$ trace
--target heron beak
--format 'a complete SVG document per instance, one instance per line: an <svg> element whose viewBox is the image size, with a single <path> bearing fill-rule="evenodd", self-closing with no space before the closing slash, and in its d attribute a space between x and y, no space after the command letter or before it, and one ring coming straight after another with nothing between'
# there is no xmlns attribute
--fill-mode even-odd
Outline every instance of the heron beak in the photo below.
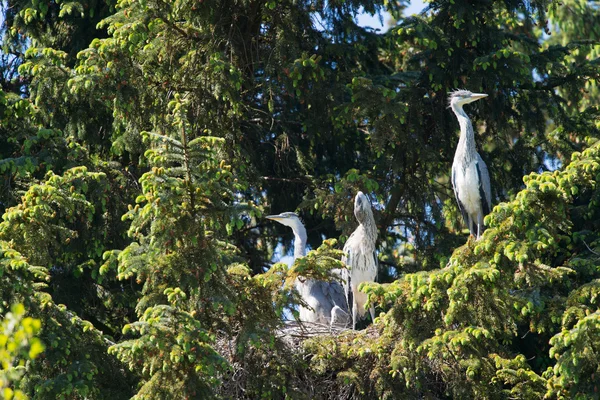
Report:
<svg viewBox="0 0 600 400"><path fill-rule="evenodd" d="M282 219L282 217L278 215L270 215L265 217L267 219L268 219L277 221Z"/></svg>
<svg viewBox="0 0 600 400"><path fill-rule="evenodd" d="M488 94L478 93L473 93L470 98L471 98L472 101L478 100L483 98L488 97Z"/></svg>

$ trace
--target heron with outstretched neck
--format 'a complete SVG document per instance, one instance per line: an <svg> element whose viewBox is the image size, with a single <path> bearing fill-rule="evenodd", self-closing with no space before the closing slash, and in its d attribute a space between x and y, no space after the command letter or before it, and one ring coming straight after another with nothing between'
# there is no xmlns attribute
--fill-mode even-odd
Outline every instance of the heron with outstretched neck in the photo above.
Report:
<svg viewBox="0 0 600 400"><path fill-rule="evenodd" d="M358 290L359 285L364 282L374 282L377 276L378 262L376 251L377 229L370 202L366 195L359 191L355 197L354 206L354 213L359 225L351 235L345 244L343 250L344 254L342 261L346 264L348 269L343 271L344 284L348 303L350 303L350 294L352 294L352 309L353 329L355 329L358 319L363 317L366 314L365 305L369 297ZM371 305L370 314L374 321L374 309Z"/></svg>
<svg viewBox="0 0 600 400"><path fill-rule="evenodd" d="M327 282L311 279L306 279L303 281L296 279L295 286L301 297L308 307L300 304L299 311L299 319L303 322L313 322L325 324L332 326L345 328L348 320L347 303L342 286L336 281ZM291 228L294 234L294 260L305 255L307 240L307 235L306 230L298 215L292 212L285 212L280 214L267 216L266 218L278 222Z"/></svg>
<svg viewBox="0 0 600 400"><path fill-rule="evenodd" d="M449 97L449 105L456 116L460 126L460 136L452 167L452 184L461 214L472 235L479 239L485 230L484 217L491 211L491 187L489 173L486 165L476 149L473 127L471 121L463 109L464 105L486 97L488 94L473 93L466 90L458 90L451 93Z"/></svg>

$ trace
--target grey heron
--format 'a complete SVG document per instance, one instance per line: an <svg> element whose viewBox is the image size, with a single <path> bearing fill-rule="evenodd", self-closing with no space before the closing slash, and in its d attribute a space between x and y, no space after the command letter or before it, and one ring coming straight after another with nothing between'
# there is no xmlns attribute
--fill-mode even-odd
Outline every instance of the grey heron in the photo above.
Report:
<svg viewBox="0 0 600 400"><path fill-rule="evenodd" d="M300 306L299 310L299 314L300 321L307 322L313 322L329 324L332 326L346 328L349 317L347 310L347 303L342 286L336 281L327 282L311 279L307 279L304 281L297 279L295 285L303 300L309 307ZM307 234L304 226L298 215L292 212L285 212L280 214L267 216L266 218L280 223L291 228L295 236L294 243L294 259L304 256L307 242Z"/></svg>
<svg viewBox="0 0 600 400"><path fill-rule="evenodd" d="M377 276L378 262L376 251L377 229L370 202L366 195L359 191L355 197L354 206L354 213L359 225L351 235L345 244L343 249L344 255L342 259L348 267L348 270L342 271L345 282L344 285L349 304L350 293L351 291L353 300L352 307L353 328L354 330L358 319L364 316L366 312L365 305L369 297L358 290L358 286L363 282L374 282ZM370 314L374 321L374 309L371 305Z"/></svg>
<svg viewBox="0 0 600 400"><path fill-rule="evenodd" d="M466 90L458 90L450 93L449 103L458 120L461 132L452 167L452 184L461 214L472 235L479 239L485 229L483 219L489 213L491 208L491 188L489 174L486 164L476 150L473 127L469 118L463 109L463 105L473 102L479 99L487 97L487 94L473 93Z"/></svg>

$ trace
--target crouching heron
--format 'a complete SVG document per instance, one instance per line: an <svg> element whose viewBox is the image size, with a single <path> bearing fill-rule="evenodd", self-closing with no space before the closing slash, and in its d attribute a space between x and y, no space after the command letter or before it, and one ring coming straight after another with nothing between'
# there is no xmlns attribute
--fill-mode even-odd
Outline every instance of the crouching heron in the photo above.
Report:
<svg viewBox="0 0 600 400"><path fill-rule="evenodd" d="M336 281L327 282L311 279L307 279L303 281L296 279L295 286L301 297L308 307L300 306L299 311L299 319L303 322L312 322L328 324L333 327L344 328L348 325L349 315L347 307L347 301L342 286ZM306 230L298 215L292 212L285 212L280 214L267 216L266 218L276 221L291 228L295 236L294 245L294 259L305 255L307 236Z"/></svg>

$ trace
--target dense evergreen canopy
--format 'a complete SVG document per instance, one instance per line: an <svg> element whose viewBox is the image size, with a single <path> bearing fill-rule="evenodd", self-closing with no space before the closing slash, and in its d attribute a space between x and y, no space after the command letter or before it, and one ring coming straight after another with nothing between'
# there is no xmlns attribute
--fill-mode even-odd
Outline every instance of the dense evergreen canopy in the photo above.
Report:
<svg viewBox="0 0 600 400"><path fill-rule="evenodd" d="M14 342L0 384L36 399L332 398L437 399L598 399L600 372L600 3L580 0L431 0L422 14L404 17L405 1L147 0L7 0L3 5L0 112L0 312L7 315L1 336ZM298 343L280 332L300 299L292 284L298 276L330 280L332 268L339 268L342 245L354 229L353 198L360 189L371 199L378 227L379 283L363 285L379 316L366 330L319 335ZM461 87L490 96L464 108L474 121L478 150L490 170L494 206L483 238L475 242L464 229L449 178L459 127L447 104L448 92ZM303 216L313 251L290 267L273 261L292 249L289 229L266 221L263 215L296 210ZM357 25L358 14L389 12L394 19L386 33Z"/></svg>

